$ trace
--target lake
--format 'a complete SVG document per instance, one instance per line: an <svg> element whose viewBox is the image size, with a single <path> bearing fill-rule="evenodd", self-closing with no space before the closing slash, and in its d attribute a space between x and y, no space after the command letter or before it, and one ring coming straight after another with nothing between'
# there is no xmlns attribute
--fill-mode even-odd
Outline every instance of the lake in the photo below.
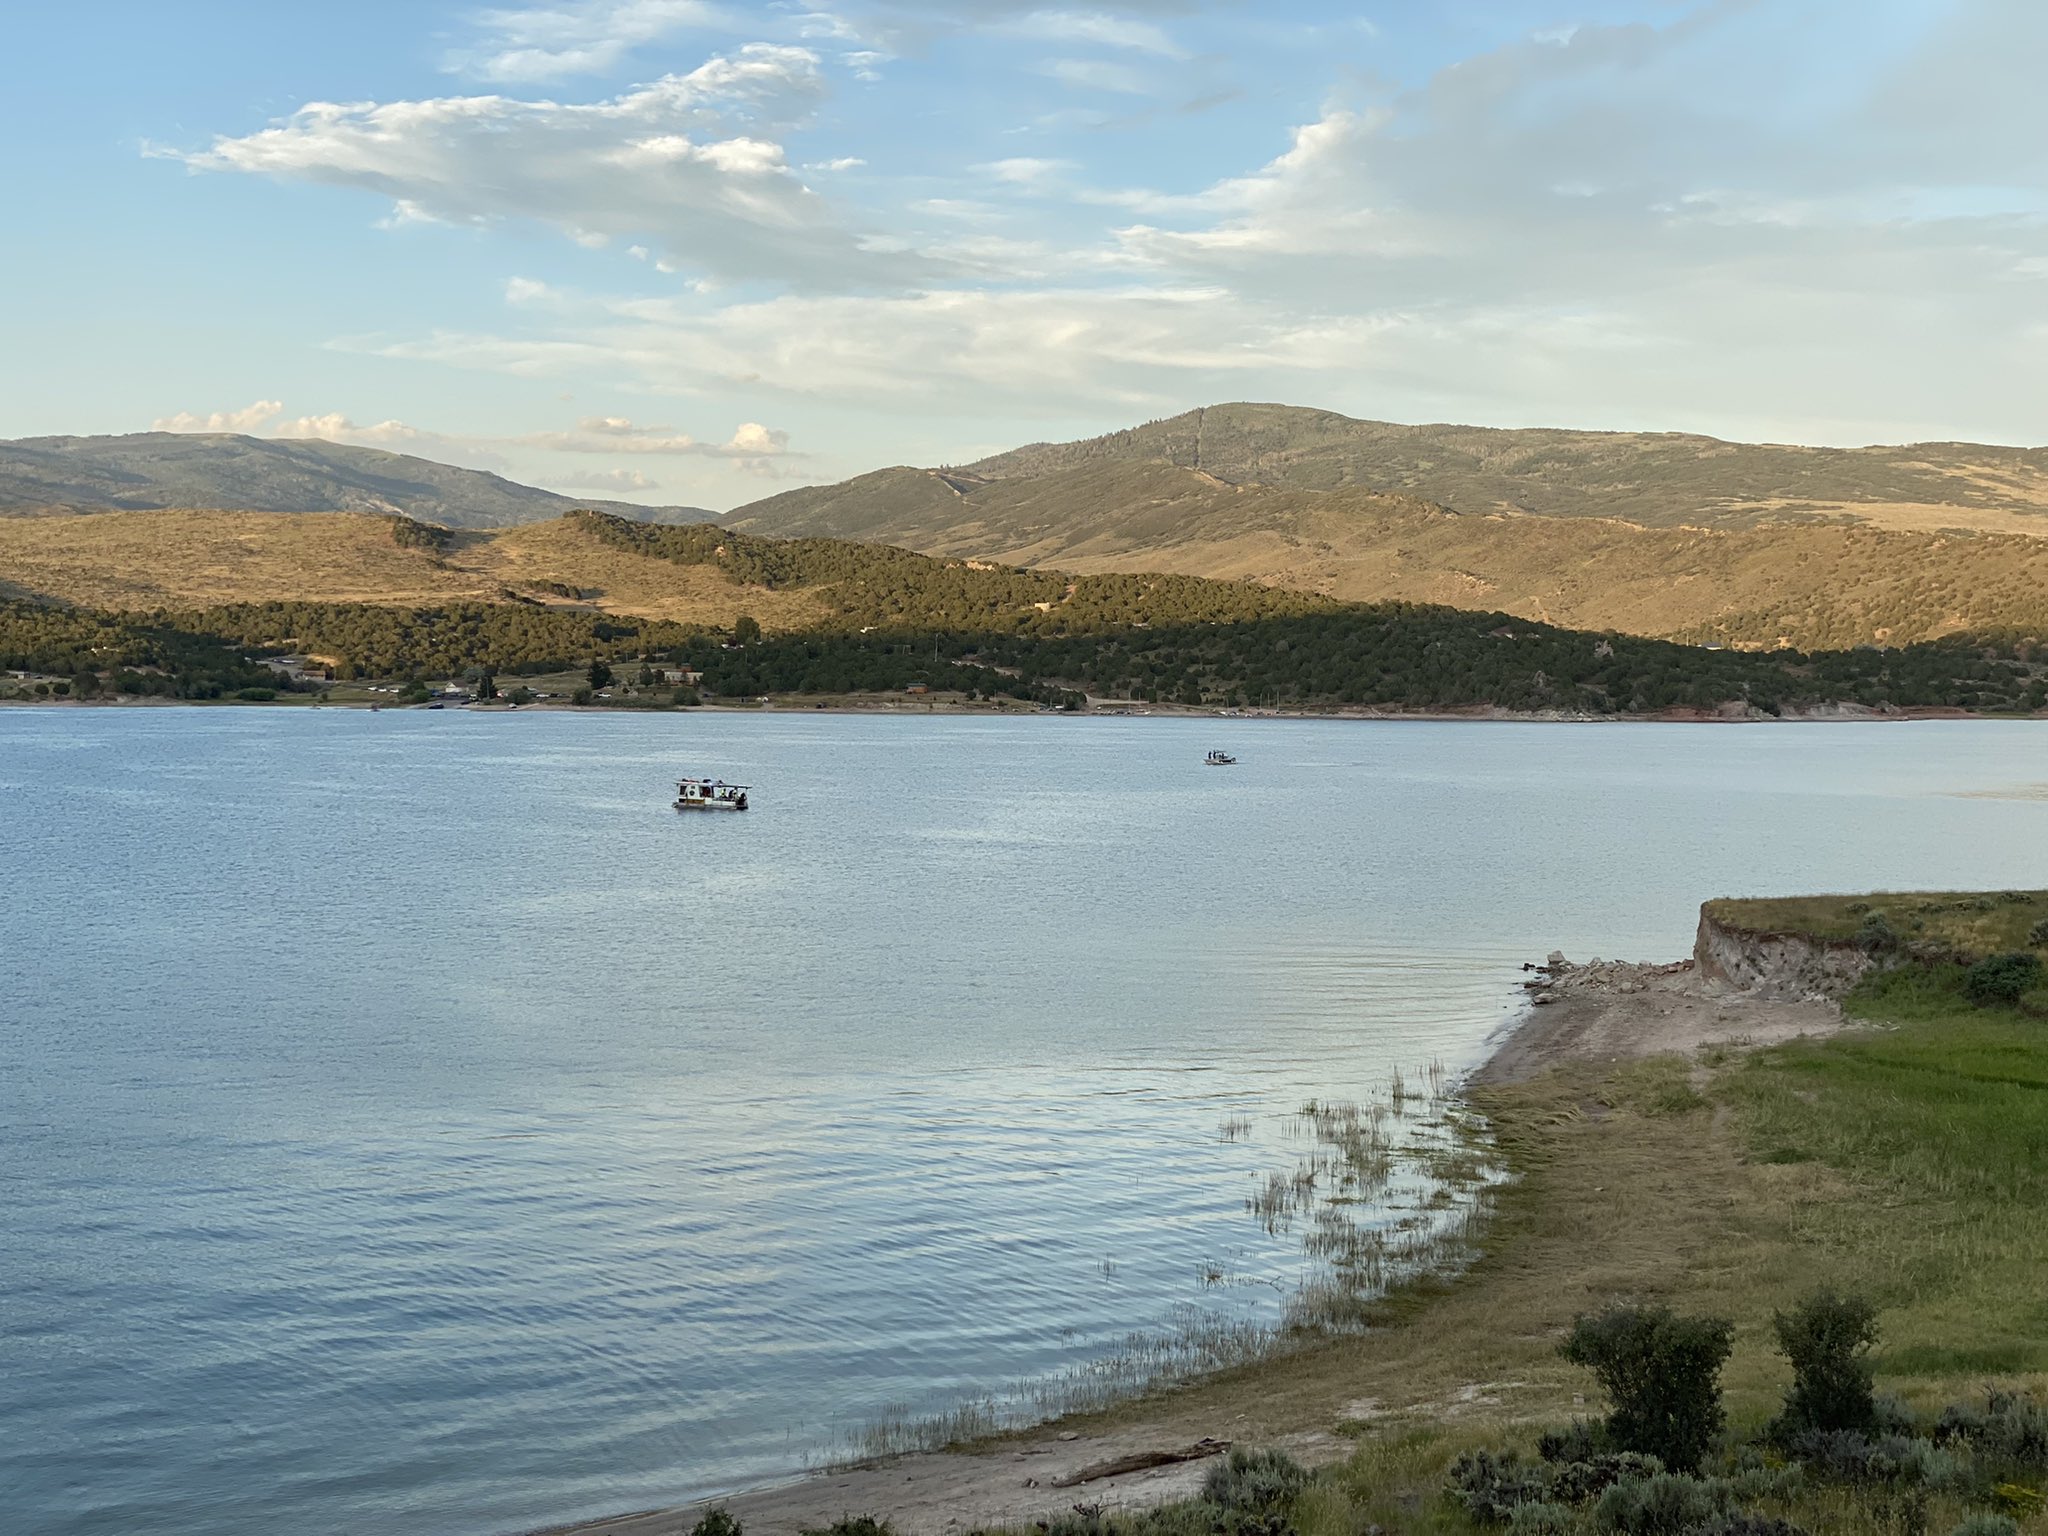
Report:
<svg viewBox="0 0 2048 1536"><path fill-rule="evenodd" d="M786 1476L878 1423L1085 1376L1140 1335L1269 1324L1309 1272L1298 1234L1261 1224L1246 1202L1301 1154L1295 1110L1474 1065L1514 1008L1521 963L1549 952L1665 960L1687 951L1699 901L1719 893L2048 884L2048 727L2025 722L1737 727L680 714L637 716L168 708L0 710L0 1121L8 1167L0 1195L0 1472L12 1531L237 1535L406 1530L479 1536L684 1499ZM754 785L747 814L673 813L673 778L689 772ZM1237 768L1203 768L1210 746L1239 753Z"/></svg>

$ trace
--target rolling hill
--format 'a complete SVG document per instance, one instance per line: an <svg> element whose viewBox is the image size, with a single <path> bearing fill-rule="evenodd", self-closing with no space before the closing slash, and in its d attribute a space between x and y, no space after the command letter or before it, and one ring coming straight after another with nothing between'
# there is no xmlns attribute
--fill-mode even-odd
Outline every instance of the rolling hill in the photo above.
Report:
<svg viewBox="0 0 2048 1536"><path fill-rule="evenodd" d="M1733 444L1696 436L1395 426L1286 406L1227 404L1078 443L1033 445L958 468L889 468L836 485L793 490L735 510L725 525L754 534L862 538L935 554L1086 572L1146 571L1249 580L1351 601L1401 600L1493 609L1556 624L1749 645L1896 643L1985 627L2036 629L2048 616L2039 585L2048 568L2048 451L1949 443L1855 450Z"/></svg>
<svg viewBox="0 0 2048 1536"><path fill-rule="evenodd" d="M1181 546L1182 565L1159 576L1232 578L1269 572L1287 557L1326 562L1316 583L1262 582L1272 598L1441 604L1579 629L1743 646L1812 649L1906 644L1962 632L2048 636L2048 540L2006 535L1943 535L1824 525L1661 530L1601 519L1465 517L1400 498L1317 498L1314 493L1272 492L1259 502L1274 519L1291 518L1285 536L1269 527ZM145 512L0 520L0 597L127 610L292 601L416 604L511 601L717 626L747 612L772 630L809 628L835 612L826 591L843 571L881 572L903 592L888 612L912 612L923 588L959 588L976 567L956 549L935 576L895 548L818 539L779 542L709 525L664 527L593 513L499 530L440 532L391 517L352 513ZM1063 580L1132 571L1139 562L1104 539L1083 540L1058 559L1002 559L1034 570L1033 601L1058 596ZM1234 515L1233 493L1195 484L1157 515L1193 522ZM1334 552L1336 537L1356 537L1368 553L1345 558ZM1304 553L1288 539L1319 539L1326 521L1342 525Z"/></svg>
<svg viewBox="0 0 2048 1536"><path fill-rule="evenodd" d="M363 512L394 513L451 528L501 527L553 519L576 507L593 507L653 521L699 521L713 515L695 508L650 508L567 497L478 471L401 454L316 440L277 440L238 435L153 432L110 436L48 437L0 441L0 516L198 508L281 513Z"/></svg>
<svg viewBox="0 0 2048 1536"><path fill-rule="evenodd" d="M1895 527L1965 526L2006 531L2048 531L2048 450L1947 442L1849 449L1727 442L1699 435L1392 424L1292 406L1238 403L1209 407L1106 436L1068 444L1034 444L963 467L961 477L1008 480L1101 463L1164 463L1203 473L1227 484L1327 491L1356 488L1416 495L1462 512L1616 518L1649 526L1743 526L1764 521L1846 518Z"/></svg>

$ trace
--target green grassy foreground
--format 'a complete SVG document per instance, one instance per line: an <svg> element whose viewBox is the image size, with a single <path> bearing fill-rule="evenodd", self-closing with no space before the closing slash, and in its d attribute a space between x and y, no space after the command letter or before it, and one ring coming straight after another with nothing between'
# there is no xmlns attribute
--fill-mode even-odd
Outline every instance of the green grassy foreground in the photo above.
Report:
<svg viewBox="0 0 2048 1536"><path fill-rule="evenodd" d="M1242 1445L1317 1426L1353 1437L1357 1449L1305 1485L1234 1505L1231 1491L1254 1473L1216 1475L1219 1495L1135 1517L1079 1511L1051 1534L1354 1536L1380 1531L1523 1536L1834 1536L2048 1534L2048 1021L2010 1007L1972 1004L1958 964L1904 961L1864 982L1846 1004L1860 1030L1761 1051L1566 1068L1535 1082L1476 1093L1518 1178L1501 1195L1483 1255L1462 1278L1412 1287L1381 1305L1375 1332L1196 1387L1181 1418L1190 1426L1235 1410ZM1447 1490L1460 1456L1512 1452L1536 1469L1539 1437L1606 1409L1592 1378L1557 1355L1572 1318L1619 1302L1656 1304L1733 1323L1733 1349L1721 1377L1728 1427L1696 1490L1662 1488L1668 1507L1630 1510L1598 1499L1485 1521ZM1792 1377L1773 1335L1772 1317L1824 1284L1876 1305L1882 1338L1868 1358L1888 1420L1830 1460L1765 1439ZM1969 931L2003 945L2034 901L1918 893L1779 907L1757 926L1784 931L1794 910L1852 933L1871 907L1922 919L1946 943ZM1958 1437L1952 1404L1982 1412L1990 1389L2017 1393L2004 1441ZM1685 1500L1724 1502L1711 1516Z"/></svg>

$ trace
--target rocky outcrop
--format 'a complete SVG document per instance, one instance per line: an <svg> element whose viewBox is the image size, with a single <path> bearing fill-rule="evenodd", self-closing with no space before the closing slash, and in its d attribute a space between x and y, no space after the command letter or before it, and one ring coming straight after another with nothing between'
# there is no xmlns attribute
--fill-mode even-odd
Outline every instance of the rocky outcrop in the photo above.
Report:
<svg viewBox="0 0 2048 1536"><path fill-rule="evenodd" d="M1789 999L1822 998L1835 1001L1851 989L1875 964L1874 958L1850 939L1826 939L1803 933L1754 931L1730 925L1713 916L1710 904L1702 907L1694 948L1694 964L1702 980L1769 997Z"/></svg>

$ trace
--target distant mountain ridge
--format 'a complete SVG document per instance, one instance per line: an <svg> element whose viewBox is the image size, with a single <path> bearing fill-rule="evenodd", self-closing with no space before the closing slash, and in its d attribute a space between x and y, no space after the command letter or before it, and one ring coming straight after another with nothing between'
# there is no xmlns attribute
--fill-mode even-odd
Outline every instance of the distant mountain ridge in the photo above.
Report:
<svg viewBox="0 0 2048 1536"><path fill-rule="evenodd" d="M1698 436L1392 425L1297 407L1242 404L1212 407L1080 442L1030 445L959 467L885 469L838 484L793 490L738 508L722 521L741 532L881 541L931 554L1091 573L1148 572L1249 580L1355 602L1398 600L1495 609L1559 624L1755 644L1852 644L2040 621L2028 587L2048 550L2048 450L1947 443L1856 450L1736 444Z"/></svg>
<svg viewBox="0 0 2048 1536"><path fill-rule="evenodd" d="M514 482L497 475L403 454L312 439L269 439L233 434L151 432L108 436L66 436L0 440L0 515L189 509L306 513L343 511L393 513L459 530L501 527L551 520L575 508L595 508L658 523L709 520L714 514L692 507L657 508L571 497Z"/></svg>
<svg viewBox="0 0 2048 1536"><path fill-rule="evenodd" d="M986 554L1034 548L1055 528L1139 550L1128 526L1135 517L1168 538L1156 515L1160 498L1183 498L1197 481L1219 492L1372 496L1374 512L1394 497L1467 515L1611 519L1651 528L1745 528L1767 523L1838 522L1921 531L1946 528L2048 535L2048 449L1950 443L1851 449L1739 444L1696 435L1397 425L1289 405L1219 405L1078 442L1032 444L959 467L885 469L836 485L797 489L734 509L727 523L760 533L872 538L964 553L971 532ZM1124 478L1128 501L1106 493L1105 473L1142 468L1156 472L1148 479ZM1262 504L1247 498L1239 510L1254 525L1273 526Z"/></svg>
<svg viewBox="0 0 2048 1536"><path fill-rule="evenodd" d="M1410 425L1356 419L1320 409L1238 402L1204 408L1096 438L1061 444L1032 444L961 467L965 475L986 479L1033 477L1100 462L1159 462L1203 473L1230 484L1326 491L1352 488L1415 495L1463 513L1612 517L1649 526L1719 526L1832 514L1859 504L2016 510L2048 519L2048 449L1947 442L1853 448L1737 443L1694 434L1486 428L1438 424Z"/></svg>

